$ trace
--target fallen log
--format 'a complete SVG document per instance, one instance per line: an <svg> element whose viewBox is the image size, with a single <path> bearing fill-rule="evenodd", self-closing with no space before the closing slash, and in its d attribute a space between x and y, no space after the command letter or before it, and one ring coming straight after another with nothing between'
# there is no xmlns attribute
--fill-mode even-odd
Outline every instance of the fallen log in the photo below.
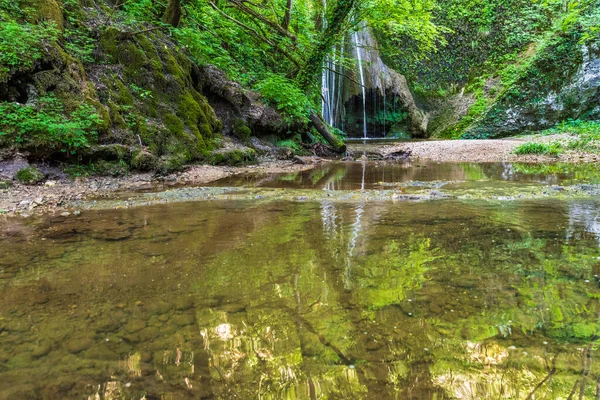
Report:
<svg viewBox="0 0 600 400"><path fill-rule="evenodd" d="M310 119L315 128L323 138L327 141L334 151L338 153L342 153L346 152L346 146L342 140L337 137L331 132L329 128L321 118L320 116L313 112L310 113Z"/></svg>

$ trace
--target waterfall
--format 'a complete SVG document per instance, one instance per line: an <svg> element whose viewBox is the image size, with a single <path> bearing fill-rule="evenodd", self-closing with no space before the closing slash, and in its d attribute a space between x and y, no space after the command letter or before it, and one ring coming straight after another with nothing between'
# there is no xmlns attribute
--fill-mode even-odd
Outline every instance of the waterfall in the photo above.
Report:
<svg viewBox="0 0 600 400"><path fill-rule="evenodd" d="M365 79L363 65L362 61L361 50L359 46L359 42L358 31L353 34L354 38L354 42L356 50L358 65L360 73L361 84L363 105L363 138L366 139L367 137L367 122L366 99L366 94Z"/></svg>
<svg viewBox="0 0 600 400"><path fill-rule="evenodd" d="M407 134L409 127L415 124L411 121L422 119L422 113L410 111L417 108L404 76L386 66L381 58L376 40L369 27L364 22L359 30L341 38L340 42L335 44L324 61L321 79L322 89L322 117L327 124L340 129L353 138L384 137L391 132L397 135ZM322 21L323 28L327 27L326 14L323 12ZM398 111L407 111L406 117ZM323 0L323 5L327 7L327 2ZM347 65L344 60L352 60Z"/></svg>

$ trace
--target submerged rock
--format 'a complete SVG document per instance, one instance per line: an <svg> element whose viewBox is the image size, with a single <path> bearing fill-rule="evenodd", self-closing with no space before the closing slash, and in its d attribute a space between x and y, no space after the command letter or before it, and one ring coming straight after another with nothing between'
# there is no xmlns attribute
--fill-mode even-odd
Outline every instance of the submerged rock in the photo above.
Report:
<svg viewBox="0 0 600 400"><path fill-rule="evenodd" d="M94 340L92 338L84 336L74 337L70 338L66 341L64 345L66 349L70 352L74 354L78 353L89 348L94 344Z"/></svg>
<svg viewBox="0 0 600 400"><path fill-rule="evenodd" d="M138 319L136 319L128 322L124 327L127 332L132 333L138 332L146 327L146 322L142 320Z"/></svg>

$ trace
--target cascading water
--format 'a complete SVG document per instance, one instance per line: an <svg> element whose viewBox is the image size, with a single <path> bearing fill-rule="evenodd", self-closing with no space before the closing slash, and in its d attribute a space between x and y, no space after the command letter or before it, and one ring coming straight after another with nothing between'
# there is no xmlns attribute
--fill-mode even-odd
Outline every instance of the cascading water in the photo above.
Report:
<svg viewBox="0 0 600 400"><path fill-rule="evenodd" d="M328 56L324 62L322 76L322 116L325 122L332 126L335 126L336 120L336 73L336 64L331 56ZM327 0L323 0L322 27L324 31L327 27L326 11L327 7Z"/></svg>
<svg viewBox="0 0 600 400"><path fill-rule="evenodd" d="M326 123L347 133L350 137L366 139L370 137L384 137L389 134L398 135L406 135L412 127L421 123L423 117L415 103L405 78L385 65L378 50L378 45L369 27L364 24L359 30L343 38L332 50L323 65L322 82L322 117ZM323 12L323 28L328 25ZM353 67L347 68L347 60L351 60Z"/></svg>
<svg viewBox="0 0 600 400"><path fill-rule="evenodd" d="M355 32L353 35L357 58L358 66L360 73L360 77L361 81L360 82L362 91L363 109L363 138L367 140L367 122L366 99L366 93L365 78L362 59L361 50L359 43L359 33Z"/></svg>
<svg viewBox="0 0 600 400"><path fill-rule="evenodd" d="M339 48L334 48L332 56L328 56L324 63L322 77L322 116L325 122L332 126L339 128L343 128L344 116L344 102L347 101L348 92L348 88L344 86L344 66L340 63L336 62L337 58L343 58L347 51L351 52L356 61L356 70L360 79L360 91L362 106L362 138L368 139L367 102L367 86L365 68L365 58L366 54L363 48L366 44L365 41L370 39L361 37L369 34L366 28L360 31L354 32L350 38L351 47L347 50L343 38ZM327 22L323 13L323 29L327 28ZM327 6L326 0L323 7Z"/></svg>

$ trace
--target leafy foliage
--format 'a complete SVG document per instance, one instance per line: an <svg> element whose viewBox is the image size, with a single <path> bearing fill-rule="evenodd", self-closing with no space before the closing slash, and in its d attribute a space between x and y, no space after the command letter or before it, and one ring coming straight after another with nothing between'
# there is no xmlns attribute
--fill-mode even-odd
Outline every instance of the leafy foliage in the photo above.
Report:
<svg viewBox="0 0 600 400"><path fill-rule="evenodd" d="M515 154L522 155L532 154L539 155L546 155L557 156L561 153L562 149L560 144L556 143L546 144L545 143L527 142L517 147L514 151Z"/></svg>
<svg viewBox="0 0 600 400"><path fill-rule="evenodd" d="M93 55L93 53L96 47L96 41L92 36L90 31L84 28L77 29L65 29L65 49L72 55L84 63L91 63L95 61Z"/></svg>
<svg viewBox="0 0 600 400"><path fill-rule="evenodd" d="M255 87L260 94L272 105L284 114L289 123L295 123L304 121L310 112L311 106L310 102L304 93L290 80L284 77L277 75L273 75L260 82Z"/></svg>
<svg viewBox="0 0 600 400"><path fill-rule="evenodd" d="M0 22L0 82L5 81L11 72L22 71L32 67L36 61L43 57L46 46L57 40L59 32L53 25L45 24L38 25L26 24L21 24L14 22Z"/></svg>
<svg viewBox="0 0 600 400"><path fill-rule="evenodd" d="M434 53L440 45L446 44L445 34L449 34L451 30L436 23L434 15L437 6L434 0L419 1L403 0L372 0L364 2L362 6L368 10L366 19L371 27L376 30L384 47L384 55L388 60L397 59L402 59L404 63L417 61L422 59L424 55Z"/></svg>
<svg viewBox="0 0 600 400"><path fill-rule="evenodd" d="M497 0L440 0L433 10L435 22L447 28L444 32L444 39L439 43L442 48L436 53L430 53L429 60L416 60L402 57L395 59L398 68L412 80L418 81L419 85L430 91L448 87L454 84L466 84L473 78L486 73L505 63L516 60L520 52L540 34L546 31L552 24L553 19L560 9L560 5L557 1Z"/></svg>
<svg viewBox="0 0 600 400"><path fill-rule="evenodd" d="M0 103L0 113L3 117L0 121L0 139L9 139L20 147L42 147L52 151L59 151L73 153L88 146L97 136L97 129L102 121L93 106L81 103L70 115L65 115L62 102L54 96L48 96L39 99L39 103L36 107L32 106L13 103Z"/></svg>

